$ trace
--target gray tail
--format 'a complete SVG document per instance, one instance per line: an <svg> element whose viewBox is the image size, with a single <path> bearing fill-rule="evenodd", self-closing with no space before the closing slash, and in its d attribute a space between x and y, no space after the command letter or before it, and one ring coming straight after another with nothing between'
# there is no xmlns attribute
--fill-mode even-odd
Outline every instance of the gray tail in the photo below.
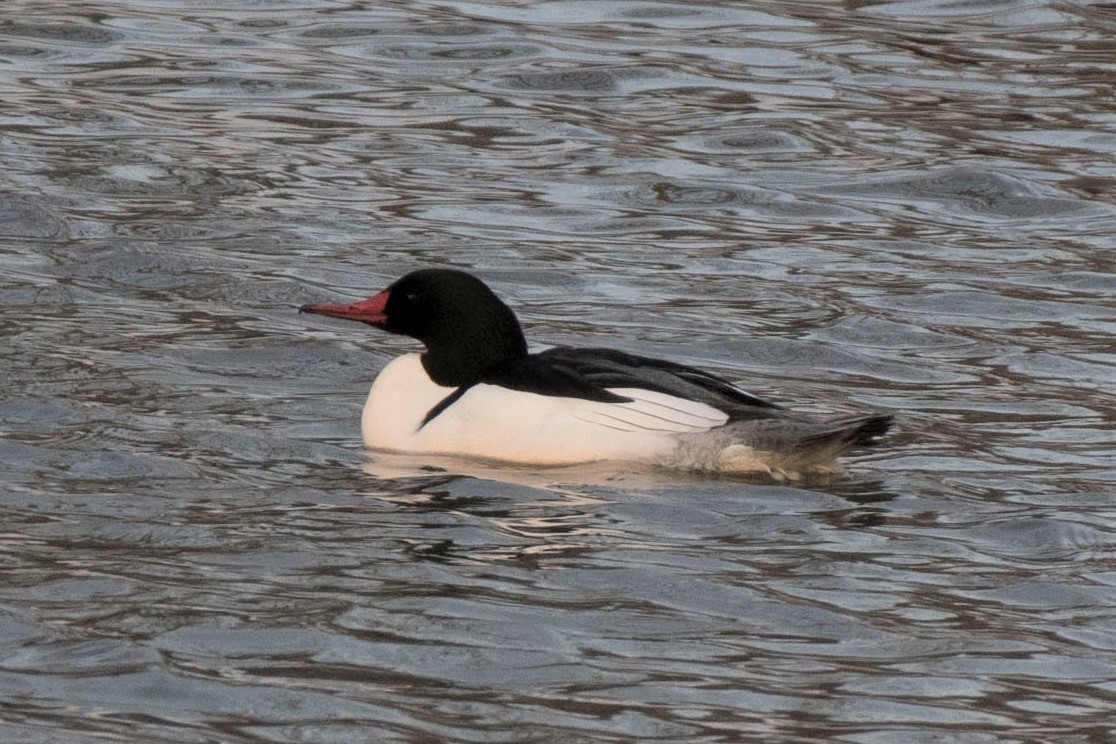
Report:
<svg viewBox="0 0 1116 744"><path fill-rule="evenodd" d="M893 416L889 414L873 414L871 415L843 416L825 420L820 430L798 440L797 448L801 450L832 449L837 452L856 446L872 445L889 430L893 422Z"/></svg>

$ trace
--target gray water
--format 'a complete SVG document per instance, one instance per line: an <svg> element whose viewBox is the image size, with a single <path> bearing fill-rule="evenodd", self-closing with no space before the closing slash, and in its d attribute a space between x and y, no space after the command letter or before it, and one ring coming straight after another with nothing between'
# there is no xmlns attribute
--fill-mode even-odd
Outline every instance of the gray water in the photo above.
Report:
<svg viewBox="0 0 1116 744"><path fill-rule="evenodd" d="M591 742L1096 743L1116 741L1116 351L1116 9L1108 3L1003 0L899 2L465 2L9 0L0 5L0 515L0 742ZM896 411L900 424L884 446L850 459L844 476L792 484L616 469L443 471L368 463L359 445L359 409L376 370L413 342L294 312L299 303L365 297L416 266L474 270L514 304L534 342L618 347L701 366L793 408L823 412Z"/></svg>

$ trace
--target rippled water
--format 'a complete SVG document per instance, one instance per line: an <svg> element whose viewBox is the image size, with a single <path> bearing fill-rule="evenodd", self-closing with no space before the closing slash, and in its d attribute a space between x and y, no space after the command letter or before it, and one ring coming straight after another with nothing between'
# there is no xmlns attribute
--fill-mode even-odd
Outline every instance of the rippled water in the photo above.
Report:
<svg viewBox="0 0 1116 744"><path fill-rule="evenodd" d="M0 740L196 742L1105 742L1115 739L1116 673L1116 301L1116 8L1088 2L442 2L21 0L0 5L0 464L4 484L0 538ZM712 369L778 401L817 411L896 410L900 431L838 478L792 486L610 468L425 473L361 455L358 411L374 372L410 342L295 314L299 303L365 295L418 265L463 266L482 275L516 306L535 341L630 348Z"/></svg>

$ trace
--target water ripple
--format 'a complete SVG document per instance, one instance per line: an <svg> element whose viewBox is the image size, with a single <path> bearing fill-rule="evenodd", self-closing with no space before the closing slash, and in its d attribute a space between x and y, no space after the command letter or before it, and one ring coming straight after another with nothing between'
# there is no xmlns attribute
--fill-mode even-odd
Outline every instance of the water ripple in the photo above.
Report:
<svg viewBox="0 0 1116 744"><path fill-rule="evenodd" d="M1113 364L1112 11L1102 4L906 2L738 5L617 0L361 4L318 0L202 4L64 3L0 24L4 103L0 124L0 341L6 382L0 402L4 526L0 531L0 693L6 701L0 738L23 741L718 741L965 742L1106 740L1114 689ZM458 266L480 274L515 306L534 342L604 345L691 362L802 411L895 410L898 430L881 449L850 457L847 475L785 486L758 479L720 480L617 465L550 470L364 456L358 441L359 408L375 372L412 342L298 317L300 303L366 295L420 265Z"/></svg>

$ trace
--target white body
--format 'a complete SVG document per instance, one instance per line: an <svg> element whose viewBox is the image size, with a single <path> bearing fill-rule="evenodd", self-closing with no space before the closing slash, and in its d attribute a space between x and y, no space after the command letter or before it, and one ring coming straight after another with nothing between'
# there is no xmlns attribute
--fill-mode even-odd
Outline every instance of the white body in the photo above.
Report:
<svg viewBox="0 0 1116 744"><path fill-rule="evenodd" d="M479 383L423 427L422 420L430 410L456 390L437 385L427 375L418 354L407 354L392 361L375 380L362 414L362 433L366 447L397 452L463 456L535 465L562 465L604 460L625 460L669 464L678 454L680 438L713 430L727 422L727 414L706 404L648 390L619 388L610 391L633 400L626 403L608 403L525 392Z"/></svg>

